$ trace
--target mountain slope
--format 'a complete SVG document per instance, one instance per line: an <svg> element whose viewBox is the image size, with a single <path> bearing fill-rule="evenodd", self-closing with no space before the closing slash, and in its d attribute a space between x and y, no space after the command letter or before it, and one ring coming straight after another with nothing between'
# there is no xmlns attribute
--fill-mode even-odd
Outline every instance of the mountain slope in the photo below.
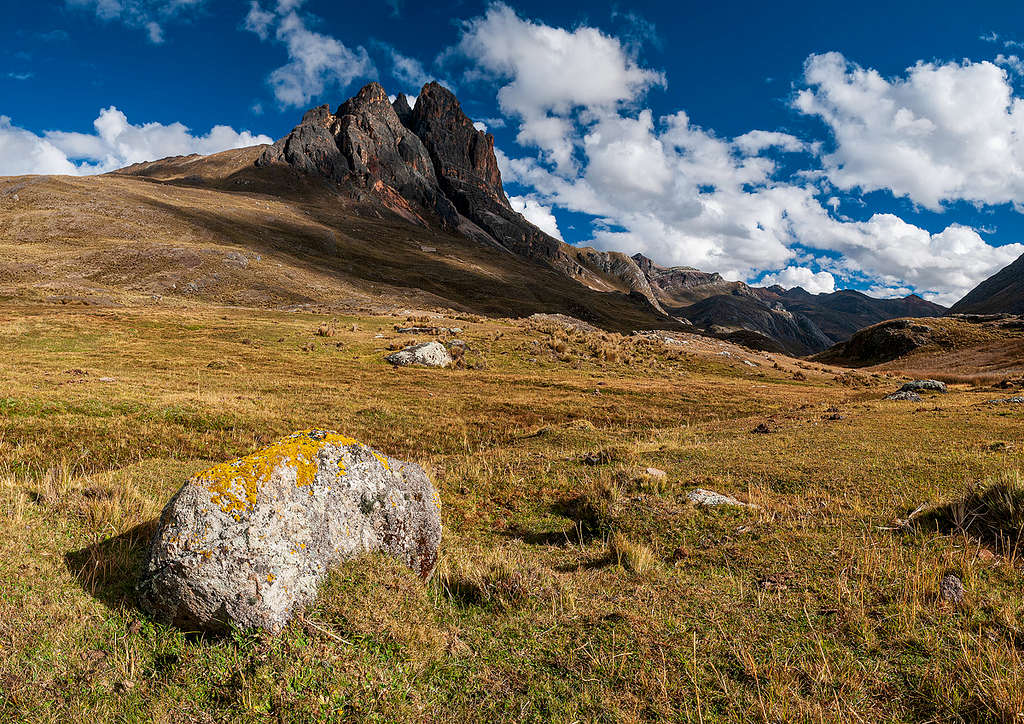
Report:
<svg viewBox="0 0 1024 724"><path fill-rule="evenodd" d="M988 314L999 313L1024 314L1024 254L1015 261L988 279L982 282L962 299L951 307L950 312L962 314Z"/></svg>
<svg viewBox="0 0 1024 724"><path fill-rule="evenodd" d="M284 168L258 168L253 164L265 146L202 157L181 157L140 165L104 177L0 177L0 298L73 304L112 305L213 303L256 307L364 310L449 308L494 316L524 316L539 312L562 312L618 332L664 327L672 322L653 312L646 301L618 291L600 292L587 288L550 267L513 254L501 253L459 234L408 221L384 208L340 194L337 183Z"/></svg>

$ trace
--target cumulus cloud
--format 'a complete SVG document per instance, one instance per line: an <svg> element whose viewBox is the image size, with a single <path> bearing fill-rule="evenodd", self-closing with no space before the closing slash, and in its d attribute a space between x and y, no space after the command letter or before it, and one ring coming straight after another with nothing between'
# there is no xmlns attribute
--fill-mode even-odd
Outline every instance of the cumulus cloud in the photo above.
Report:
<svg viewBox="0 0 1024 724"><path fill-rule="evenodd" d="M812 294L831 293L835 291L835 279L833 275L826 271L815 272L808 267L788 266L779 272L765 275L759 283L759 286L769 286L778 285L788 289L796 287L800 287Z"/></svg>
<svg viewBox="0 0 1024 724"><path fill-rule="evenodd" d="M74 8L83 8L93 11L100 20L121 22L128 26L144 30L151 42L157 45L164 42L163 24L194 11L204 4L206 0L65 0L68 6Z"/></svg>
<svg viewBox="0 0 1024 724"><path fill-rule="evenodd" d="M807 87L798 92L793 105L802 114L820 117L835 138L835 149L821 159L830 181L841 189L888 190L935 211L945 202L962 200L981 204L1024 203L1024 100L1016 97L1005 69L988 61L939 64L920 62L907 70L904 76L888 80L872 69L861 68L835 52L811 56L806 63L803 76Z"/></svg>
<svg viewBox="0 0 1024 724"><path fill-rule="evenodd" d="M562 241L562 237L555 218L550 208L543 205L535 199L528 197L510 196L509 201L513 209L521 214L531 223L549 235Z"/></svg>
<svg viewBox="0 0 1024 724"><path fill-rule="evenodd" d="M336 38L311 30L307 26L308 19L298 13L303 0L279 0L273 11L265 9L256 1L252 2L242 26L259 36L262 40L273 40L285 46L289 62L271 72L267 81L282 108L308 106L314 98L320 98L327 89L343 90L357 78L372 74L375 70L364 47L350 48Z"/></svg>
<svg viewBox="0 0 1024 724"><path fill-rule="evenodd" d="M481 16L465 23L457 50L475 61L481 74L506 81L497 94L503 112L519 117L518 143L539 147L562 173L575 171L573 136L575 111L583 107L590 109L612 109L635 98L651 86L664 83L664 76L659 72L642 68L629 54L621 42L595 28L583 26L570 31L525 20L504 3L495 3Z"/></svg>
<svg viewBox="0 0 1024 724"><path fill-rule="evenodd" d="M780 152L820 153L818 146L781 132L755 130L729 140L693 123L684 111L658 117L641 105L646 90L664 81L660 73L640 67L618 41L592 28L559 29L524 20L500 3L464 26L459 51L476 63L484 75L499 84L498 99L504 113L519 123L518 142L538 155L518 158L498 155L503 178L522 187L538 205L590 215L596 220L589 243L597 247L644 253L662 263L691 265L735 279L756 280L769 271L777 280L797 281L798 268L822 270L802 280L820 291L844 282L873 283L889 288L914 288L929 298L949 303L1023 252L1024 245L989 246L973 229L954 224L934 234L890 214L877 214L861 222L837 216L838 200L822 188L822 170L809 168L780 180L775 156ZM982 82L1005 83L1005 73L992 63L976 69ZM924 116L894 113L888 117L912 127ZM813 57L807 67L817 89L825 82ZM949 88L964 106L973 104L954 82ZM880 77L867 84L874 89L889 83ZM835 171L839 163L826 160L824 173ZM838 92L832 104L849 101ZM988 90L976 89L983 99Z"/></svg>
<svg viewBox="0 0 1024 724"><path fill-rule="evenodd" d="M193 135L188 127L180 123L166 125L159 123L131 124L123 112L112 106L101 111L94 123L95 133L48 131L41 135L13 125L10 118L0 115L0 175L41 174L58 174L79 175L108 172L131 164L177 155L208 154L230 149L273 142L268 136L236 131L230 126L217 125L204 135Z"/></svg>

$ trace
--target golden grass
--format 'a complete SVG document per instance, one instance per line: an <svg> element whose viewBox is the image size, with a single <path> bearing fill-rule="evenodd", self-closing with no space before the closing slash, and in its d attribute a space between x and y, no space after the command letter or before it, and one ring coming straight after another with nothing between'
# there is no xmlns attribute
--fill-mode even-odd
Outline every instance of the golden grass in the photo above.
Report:
<svg viewBox="0 0 1024 724"><path fill-rule="evenodd" d="M962 500L980 482L1024 468L1021 409L980 405L992 392L961 388L917 406L882 401L894 383L859 372L853 385L816 366L750 353L756 369L694 344L683 350L639 338L469 317L430 317L430 325L463 327L468 359L486 359L485 368L393 369L382 360L400 317L325 315L198 307L102 309L0 305L0 508L0 720L7 721L831 721L1013 721L1024 697L1019 658L1024 581L1011 546L992 548L971 527L916 530L900 523L921 504ZM388 560L373 557L340 566L316 603L279 636L193 637L152 623L135 605L134 586L155 518L188 476L311 425L335 430L425 467L442 496L444 535L439 568L426 586ZM692 487L711 488L756 504L756 509L706 509L685 502ZM948 570L962 577L967 594L962 607L942 605L937 586ZM323 323L335 325L330 343L313 334ZM664 480L645 475L647 466L667 471ZM767 420L773 434L749 434Z"/></svg>

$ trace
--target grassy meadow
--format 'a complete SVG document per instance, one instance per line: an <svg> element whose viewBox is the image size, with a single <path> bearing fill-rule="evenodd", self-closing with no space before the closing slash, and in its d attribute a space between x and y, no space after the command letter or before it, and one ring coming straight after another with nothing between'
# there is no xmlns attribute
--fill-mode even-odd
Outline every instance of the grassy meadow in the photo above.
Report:
<svg viewBox="0 0 1024 724"><path fill-rule="evenodd" d="M1008 393L964 385L919 403L882 401L896 380L750 353L743 357L613 334L570 332L551 324L453 315L430 323L461 327L468 349L456 370L391 369L382 356L410 339L393 331L406 317L335 316L196 306L98 307L0 305L0 720L13 722L638 721L1014 721L1024 717L1021 560L1014 545L989 544L965 532L910 529L899 522L921 504L956 500L982 481L1012 481L1024 465L1024 406L980 404ZM389 454L423 464L441 493L444 531L439 569L426 586L396 563L373 557L344 564L327 581L317 602L277 637L240 631L215 639L154 624L135 605L134 586L158 512L191 474L264 445L292 431L315 426L338 430ZM756 508L703 508L686 501L695 486L733 495ZM962 606L938 600L939 581L947 571L959 574L967 591Z"/></svg>

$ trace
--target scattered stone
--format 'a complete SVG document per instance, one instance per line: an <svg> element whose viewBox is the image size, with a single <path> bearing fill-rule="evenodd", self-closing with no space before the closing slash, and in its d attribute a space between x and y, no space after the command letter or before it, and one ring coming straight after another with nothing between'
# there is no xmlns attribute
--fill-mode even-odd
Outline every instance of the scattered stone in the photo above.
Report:
<svg viewBox="0 0 1024 724"><path fill-rule="evenodd" d="M823 419L829 421L839 421L844 419L844 415L837 413L833 413L823 416Z"/></svg>
<svg viewBox="0 0 1024 724"><path fill-rule="evenodd" d="M395 329L396 333L405 334L430 334L437 335L441 330L437 327L414 326L406 327L401 327L396 324Z"/></svg>
<svg viewBox="0 0 1024 724"><path fill-rule="evenodd" d="M1024 404L1024 396L1012 396L1012 397L997 399L988 400L987 403L990 404Z"/></svg>
<svg viewBox="0 0 1024 724"><path fill-rule="evenodd" d="M774 432L774 428L765 422L761 422L750 432L753 434L768 434Z"/></svg>
<svg viewBox="0 0 1024 724"><path fill-rule="evenodd" d="M584 465L590 466L605 465L614 462L614 456L610 451L604 450L588 453L580 457L580 462Z"/></svg>
<svg viewBox="0 0 1024 724"><path fill-rule="evenodd" d="M110 377L101 377L97 379L99 382L108 383L112 383L116 382L116 378Z"/></svg>
<svg viewBox="0 0 1024 724"><path fill-rule="evenodd" d="M452 327L447 330L449 334L457 335L462 333L464 329L457 327Z"/></svg>
<svg viewBox="0 0 1024 724"><path fill-rule="evenodd" d="M423 252L430 253L434 253L438 250L435 247L422 245L420 247Z"/></svg>
<svg viewBox="0 0 1024 724"><path fill-rule="evenodd" d="M650 477L658 479L664 479L667 477L667 473L660 469L652 467L645 468L645 474Z"/></svg>
<svg viewBox="0 0 1024 724"><path fill-rule="evenodd" d="M445 346L438 341L432 341L415 345L390 354L386 357L386 361L396 366L402 366L419 365L433 367L449 367L453 362L453 358Z"/></svg>
<svg viewBox="0 0 1024 724"><path fill-rule="evenodd" d="M920 395L912 391L899 391L886 395L884 399L889 400L921 402L921 398Z"/></svg>
<svg viewBox="0 0 1024 724"><path fill-rule="evenodd" d="M464 348L467 346L465 341L458 339L452 339L447 342L449 347L459 347Z"/></svg>
<svg viewBox="0 0 1024 724"><path fill-rule="evenodd" d="M687 494L687 499L697 505L710 506L722 506L749 507L748 504L741 502L733 497L708 490L698 488L691 491Z"/></svg>
<svg viewBox="0 0 1024 724"><path fill-rule="evenodd" d="M954 574L947 574L941 579L939 590L939 596L942 601L958 605L963 601L965 594L964 586L960 578Z"/></svg>
<svg viewBox="0 0 1024 724"><path fill-rule="evenodd" d="M934 391L944 393L948 391L945 383L936 380L927 379L923 380L917 380L905 383L898 392L909 392Z"/></svg>
<svg viewBox="0 0 1024 724"><path fill-rule="evenodd" d="M334 432L312 429L295 433L251 455L212 467L189 480L166 505L152 542L148 562L138 589L140 603L156 620L188 630L223 631L229 624L277 631L311 600L332 565L365 552L379 551L402 561L425 580L434 571L441 537L440 500L429 479L418 465L395 460Z"/></svg>

